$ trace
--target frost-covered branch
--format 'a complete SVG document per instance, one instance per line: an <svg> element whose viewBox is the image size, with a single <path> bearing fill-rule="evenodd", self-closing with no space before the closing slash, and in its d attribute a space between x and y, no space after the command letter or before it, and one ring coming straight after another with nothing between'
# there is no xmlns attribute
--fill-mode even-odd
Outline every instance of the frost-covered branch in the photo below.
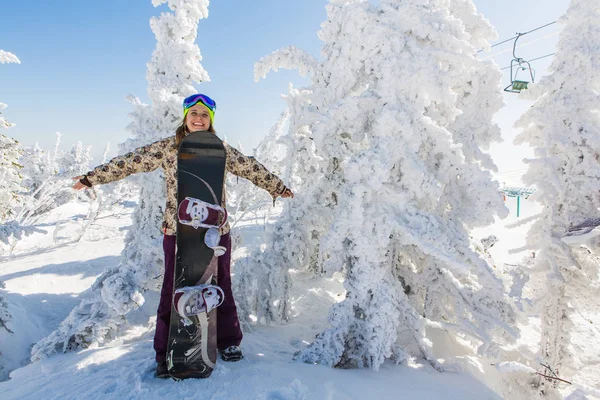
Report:
<svg viewBox="0 0 600 400"><path fill-rule="evenodd" d="M254 76L255 82L265 78L270 71L278 72L279 68L290 69L296 69L301 76L306 76L310 74L313 74L318 67L318 61L311 55L304 51L299 49L294 46L289 46L276 51L267 56L262 58L255 64L254 71Z"/></svg>

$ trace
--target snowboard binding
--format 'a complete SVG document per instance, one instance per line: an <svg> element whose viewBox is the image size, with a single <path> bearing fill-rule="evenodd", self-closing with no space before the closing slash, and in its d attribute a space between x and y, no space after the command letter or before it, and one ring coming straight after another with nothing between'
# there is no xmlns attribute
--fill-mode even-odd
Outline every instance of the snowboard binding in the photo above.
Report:
<svg viewBox="0 0 600 400"><path fill-rule="evenodd" d="M209 203L201 200L190 197L186 197L180 204L178 208L178 219L181 224L192 226L196 229L201 228L219 228L223 226L227 219L227 211L218 205Z"/></svg>
<svg viewBox="0 0 600 400"><path fill-rule="evenodd" d="M214 251L214 256L218 257L225 254L227 249L223 246L219 246L220 239L221 237L219 232L217 228L209 228L205 234L204 241L206 245Z"/></svg>
<svg viewBox="0 0 600 400"><path fill-rule="evenodd" d="M225 296L223 291L219 286L208 284L203 284L196 286L191 286L180 288L175 290L173 298L173 303L177 312L186 320L191 323L190 316L198 315L202 313L208 313L215 308L219 306L223 303Z"/></svg>

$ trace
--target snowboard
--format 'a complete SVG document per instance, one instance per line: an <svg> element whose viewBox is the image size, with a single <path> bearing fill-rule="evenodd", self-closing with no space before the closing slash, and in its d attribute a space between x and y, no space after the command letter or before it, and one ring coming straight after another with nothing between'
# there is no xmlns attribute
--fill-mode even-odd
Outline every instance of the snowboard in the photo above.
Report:
<svg viewBox="0 0 600 400"><path fill-rule="evenodd" d="M226 153L223 143L215 134L204 131L192 132L181 141L178 154L178 216L176 242L176 256L174 276L174 288L167 354L167 367L171 376L176 379L209 377L215 367L217 356L217 313L216 306L202 308L202 299L206 290L194 290L217 285L218 258L214 243L219 239L218 226L225 222L226 214L220 212L225 209L221 203L225 171ZM201 301L194 304L181 303L193 299ZM210 293L218 296L218 292L214 291Z"/></svg>

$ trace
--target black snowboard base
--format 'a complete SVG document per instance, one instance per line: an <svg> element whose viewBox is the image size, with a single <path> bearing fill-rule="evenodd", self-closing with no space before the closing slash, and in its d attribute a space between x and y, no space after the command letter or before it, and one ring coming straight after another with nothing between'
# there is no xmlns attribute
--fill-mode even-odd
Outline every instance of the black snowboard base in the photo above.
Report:
<svg viewBox="0 0 600 400"><path fill-rule="evenodd" d="M213 309L209 312L185 317L180 315L172 304L167 357L167 366L172 379L205 378L210 376L215 366L217 357L216 334L217 309ZM223 143L215 134L203 131L191 133L183 139L179 149L178 160L178 206L187 197L191 197L223 207L221 203L225 172L226 153ZM218 262L213 250L203 243L207 228L198 228L178 222L177 227L175 272L174 273L174 290L188 286L196 286L202 284L210 284L217 285Z"/></svg>

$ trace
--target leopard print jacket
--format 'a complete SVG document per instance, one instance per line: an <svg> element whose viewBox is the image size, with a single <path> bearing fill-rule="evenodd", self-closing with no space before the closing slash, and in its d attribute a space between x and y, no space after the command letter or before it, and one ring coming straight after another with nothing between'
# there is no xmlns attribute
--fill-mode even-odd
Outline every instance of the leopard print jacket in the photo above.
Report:
<svg viewBox="0 0 600 400"><path fill-rule="evenodd" d="M115 157L107 163L99 166L88 172L85 176L91 185L105 184L119 180L136 173L153 171L160 167L164 172L166 178L167 198L162 228L165 235L172 235L176 234L177 222L177 149L175 135L139 148L125 155ZM226 154L226 171L238 176L249 180L257 186L263 188L275 199L287 189L282 180L253 158L246 156L237 150L224 143ZM231 229L227 222L221 229L221 234L226 234ZM226 205L226 194L224 185L223 190L222 204Z"/></svg>

